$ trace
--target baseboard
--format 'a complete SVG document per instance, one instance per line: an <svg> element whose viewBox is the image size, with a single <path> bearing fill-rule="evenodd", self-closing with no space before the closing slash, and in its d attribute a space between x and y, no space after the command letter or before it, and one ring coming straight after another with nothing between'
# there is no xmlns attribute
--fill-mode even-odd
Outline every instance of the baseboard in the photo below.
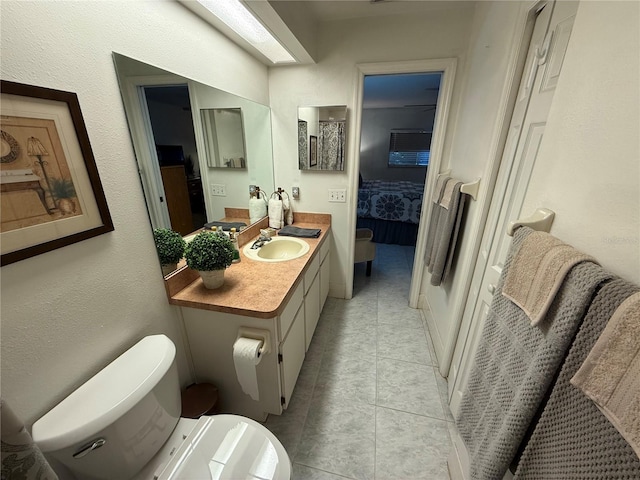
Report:
<svg viewBox="0 0 640 480"><path fill-rule="evenodd" d="M465 480L469 478L469 459L466 447L463 442L457 431L452 434L452 447L449 455L447 461L451 480Z"/></svg>

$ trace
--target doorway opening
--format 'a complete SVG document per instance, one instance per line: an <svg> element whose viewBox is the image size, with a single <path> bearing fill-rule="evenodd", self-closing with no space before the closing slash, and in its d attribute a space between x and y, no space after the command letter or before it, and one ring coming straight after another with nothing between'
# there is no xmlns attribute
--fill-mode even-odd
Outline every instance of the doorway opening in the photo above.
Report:
<svg viewBox="0 0 640 480"><path fill-rule="evenodd" d="M369 75L364 77L361 123L359 175L357 217L357 228L369 228L373 233L373 242L415 247L422 208L423 195L428 172L432 138L442 77L442 72Z"/></svg>
<svg viewBox="0 0 640 480"><path fill-rule="evenodd" d="M382 82L381 92L395 91L397 97L405 96L401 104L397 99L395 104L399 113L401 108L413 109L425 115L424 125L413 126L405 128L398 122L393 124L381 136L384 140L383 153L377 155L380 174L389 181L402 181L422 184L422 189L412 201L406 198L388 202L377 202L377 210L387 209L392 210L398 203L405 207L401 216L396 212L396 220L403 224L402 230L412 223L408 221L410 212L415 212L413 231L410 235L414 240L409 242L415 248L410 265L411 274L408 298L410 308L418 307L423 268L423 261L412 261L424 257L426 241L426 225L419 219L428 218L430 202L423 202L421 198L428 198L435 185L436 175L427 175L427 171L439 172L448 116L450 109L457 62L454 58L363 64L357 65L359 73L356 85L356 110L358 114L355 123L352 156L354 160L350 166L350 176L354 190L359 194L353 202L349 224L353 231L367 223L359 219L365 217L359 213L375 202L366 203L366 193L360 192L361 163L366 172L369 150L367 121L363 118L376 111L365 107L365 82ZM431 82L421 85L421 96L415 95L407 99L408 86L391 89L383 86L385 81L390 82L396 79L419 84L422 76ZM347 272L346 298L351 298L353 294L354 268L349 268ZM355 234L349 244L355 259ZM412 166L396 166L400 163L410 164L411 158L415 159ZM385 230L377 225L372 225L378 230ZM385 194L379 193L376 200Z"/></svg>
<svg viewBox="0 0 640 480"><path fill-rule="evenodd" d="M146 103L157 159L157 165L159 169L164 191L164 200L167 208L172 229L184 236L202 227L206 221L206 211L190 103L188 85L171 85L167 86L141 86Z"/></svg>

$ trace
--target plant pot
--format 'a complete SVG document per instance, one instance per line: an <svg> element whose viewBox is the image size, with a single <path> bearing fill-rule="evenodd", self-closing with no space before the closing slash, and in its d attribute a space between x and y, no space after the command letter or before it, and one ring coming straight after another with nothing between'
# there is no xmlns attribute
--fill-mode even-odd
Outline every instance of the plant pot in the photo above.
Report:
<svg viewBox="0 0 640 480"><path fill-rule="evenodd" d="M221 287L224 283L224 268L219 270L205 271L198 271L201 277L206 288L211 289L215 289Z"/></svg>
<svg viewBox="0 0 640 480"><path fill-rule="evenodd" d="M177 263L174 263L170 264L161 265L163 277L168 275L177 269Z"/></svg>
<svg viewBox="0 0 640 480"><path fill-rule="evenodd" d="M68 198L62 198L57 201L57 206L64 216L65 215L76 213L76 204L72 199Z"/></svg>

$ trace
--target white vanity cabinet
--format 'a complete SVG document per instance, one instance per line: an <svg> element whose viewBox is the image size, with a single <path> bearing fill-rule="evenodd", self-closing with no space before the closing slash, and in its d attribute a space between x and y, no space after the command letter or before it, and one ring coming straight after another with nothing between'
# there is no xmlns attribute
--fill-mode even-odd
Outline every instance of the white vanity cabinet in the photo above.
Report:
<svg viewBox="0 0 640 480"><path fill-rule="evenodd" d="M305 334L305 351L308 349L320 315L320 281L319 276L320 256L316 255L306 271L304 276L305 298L304 302Z"/></svg>
<svg viewBox="0 0 640 480"><path fill-rule="evenodd" d="M280 365L281 389L281 404L283 408L287 408L290 400L305 357L305 331L303 285L301 281L296 288L293 295L279 318L279 346L278 361Z"/></svg>
<svg viewBox="0 0 640 480"><path fill-rule="evenodd" d="M321 245L320 254L320 311L322 311L328 295L329 290L330 276L330 239L328 239Z"/></svg>
<svg viewBox="0 0 640 480"><path fill-rule="evenodd" d="M260 318L242 314L203 307L180 306L188 342L185 346L191 358L196 383L210 383L218 386L220 411L244 415L262 422L269 413L281 414L288 406L328 292L330 244L327 238L320 246L287 294L286 304L278 310L280 314L274 317ZM242 390L235 369L233 349L241 327L270 331L269 352L264 353L256 367L259 395L259 400L254 400Z"/></svg>
<svg viewBox="0 0 640 480"><path fill-rule="evenodd" d="M319 317L327 297L329 288L330 266L330 243L327 239L321 246L320 250L309 266L304 276L305 294L304 304L305 310L305 351L308 349L317 325Z"/></svg>

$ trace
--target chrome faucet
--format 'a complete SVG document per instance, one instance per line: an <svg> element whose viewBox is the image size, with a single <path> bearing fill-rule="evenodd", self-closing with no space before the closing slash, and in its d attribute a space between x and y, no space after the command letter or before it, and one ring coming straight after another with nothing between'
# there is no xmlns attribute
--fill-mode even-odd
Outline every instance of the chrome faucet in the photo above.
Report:
<svg viewBox="0 0 640 480"><path fill-rule="evenodd" d="M266 243L272 240L270 239L272 238L265 236L262 235L252 244L251 249L257 249L261 247Z"/></svg>

